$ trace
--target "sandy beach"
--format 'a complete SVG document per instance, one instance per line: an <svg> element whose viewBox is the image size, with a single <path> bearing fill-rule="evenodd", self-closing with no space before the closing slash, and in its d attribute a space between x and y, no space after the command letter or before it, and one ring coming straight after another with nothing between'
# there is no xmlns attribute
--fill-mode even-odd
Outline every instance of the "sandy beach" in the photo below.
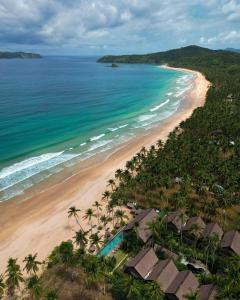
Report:
<svg viewBox="0 0 240 300"><path fill-rule="evenodd" d="M148 147L154 143L159 139L165 140L170 132L182 121L190 117L194 109L204 105L206 94L210 84L201 73L183 69L186 71L193 72L196 76L194 86L188 94L176 113L164 121L157 127L152 129L148 135L142 136L135 138L117 150L106 159L92 161L91 165L82 168L72 176L63 182L41 192L35 192L32 197L26 200L20 197L1 203L0 204L0 273L4 272L8 257L18 258L20 265L25 255L38 253L38 259L44 259L59 242L74 237L74 230L77 226L74 220L69 220L67 216L67 211L69 207L73 205L82 210L78 216L82 217L86 209L92 206L95 201L102 201L102 194L106 189L107 181L114 176L115 171L119 168L123 168L129 159L144 146ZM90 228L87 221L82 221L82 226L86 229ZM103 206L107 203L102 202Z"/></svg>

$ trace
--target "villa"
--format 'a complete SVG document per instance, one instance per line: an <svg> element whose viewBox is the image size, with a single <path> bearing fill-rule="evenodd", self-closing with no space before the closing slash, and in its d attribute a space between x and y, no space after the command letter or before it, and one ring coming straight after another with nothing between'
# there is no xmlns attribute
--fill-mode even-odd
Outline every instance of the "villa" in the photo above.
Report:
<svg viewBox="0 0 240 300"><path fill-rule="evenodd" d="M183 271L178 273L178 274L170 285L166 291L166 294L169 300L184 300L186 299L186 295L197 292L199 284L198 281L191 271Z"/></svg>
<svg viewBox="0 0 240 300"><path fill-rule="evenodd" d="M147 209L141 210L141 211L134 219L134 220L124 227L123 231L125 232L135 229L139 238L141 239L143 243L145 243L149 240L152 235L152 233L150 229L149 228L149 224L157 219L158 215L156 211L154 209L150 208L151 209Z"/></svg>
<svg viewBox="0 0 240 300"><path fill-rule="evenodd" d="M230 253L234 253L238 255L240 255L240 233L236 230L230 230L224 234L220 245L224 252Z"/></svg>
<svg viewBox="0 0 240 300"><path fill-rule="evenodd" d="M179 273L172 259L166 259L158 262L154 267L152 271L149 275L146 280L153 281L157 281L160 286L162 291L165 292L178 274Z"/></svg>
<svg viewBox="0 0 240 300"><path fill-rule="evenodd" d="M145 280L149 275L158 261L158 259L153 249L154 248L146 248L142 250L135 256L135 257L126 263L124 270L125 272L130 274L135 277Z"/></svg>
<svg viewBox="0 0 240 300"><path fill-rule="evenodd" d="M181 213L179 212L170 212L172 213L168 213L164 221L166 222L167 226L169 229L174 231L178 233L180 233L185 225L188 219L189 218L185 215L181 215Z"/></svg>
<svg viewBox="0 0 240 300"><path fill-rule="evenodd" d="M197 299L202 300L215 300L215 297L217 293L216 287L212 284L207 284L209 285L201 285L199 291L199 298Z"/></svg>
<svg viewBox="0 0 240 300"><path fill-rule="evenodd" d="M135 277L139 278L145 281L155 281L160 285L161 289L167 296L169 300L184 300L186 295L192 292L196 292L199 285L198 281L195 277L191 271L185 271L179 272L174 263L172 259L167 259L158 261L158 259L153 249L154 248L145 248L138 253L135 257L131 259L125 264L124 271L130 274Z"/></svg>
<svg viewBox="0 0 240 300"><path fill-rule="evenodd" d="M186 224L183 229L184 235L188 237L194 237L199 234L202 235L204 230L206 226L206 225L200 216L196 216L189 219L188 220ZM194 230L195 229L197 230Z"/></svg>
<svg viewBox="0 0 240 300"><path fill-rule="evenodd" d="M221 227L216 223L211 223L207 224L203 232L203 237L206 238L207 238L214 235L218 236L219 240L220 241L223 235L223 231Z"/></svg>

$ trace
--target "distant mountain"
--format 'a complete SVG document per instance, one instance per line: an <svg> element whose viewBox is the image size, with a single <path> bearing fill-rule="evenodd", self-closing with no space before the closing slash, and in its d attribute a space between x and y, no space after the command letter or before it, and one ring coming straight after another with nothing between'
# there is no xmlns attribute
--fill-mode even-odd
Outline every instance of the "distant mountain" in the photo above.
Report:
<svg viewBox="0 0 240 300"><path fill-rule="evenodd" d="M41 56L42 55L33 53L17 52L0 52L0 59L12 59L16 58L25 59L32 59L41 58Z"/></svg>
<svg viewBox="0 0 240 300"><path fill-rule="evenodd" d="M238 65L240 57L238 53L236 53L224 50L213 50L206 48L199 47L199 46L193 45L181 48L167 51L141 55L126 55L114 56L110 55L108 56L104 56L98 60L98 62L107 63L134 63L157 64L168 64L169 66L182 67L190 67L188 66L197 67L200 71L200 68L207 67L210 62L210 64L217 63L220 67L220 65L224 65L224 62L230 60Z"/></svg>
<svg viewBox="0 0 240 300"><path fill-rule="evenodd" d="M230 48L225 49L228 51L235 52L236 52L240 53L240 49Z"/></svg>

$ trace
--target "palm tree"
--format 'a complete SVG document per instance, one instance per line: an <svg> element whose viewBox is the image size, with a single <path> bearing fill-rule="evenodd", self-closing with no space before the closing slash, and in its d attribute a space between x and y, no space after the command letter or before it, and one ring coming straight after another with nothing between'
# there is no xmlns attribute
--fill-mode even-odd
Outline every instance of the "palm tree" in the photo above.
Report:
<svg viewBox="0 0 240 300"><path fill-rule="evenodd" d="M192 292L186 295L184 295L184 298L190 300L197 300L198 298L198 293L194 292L196 293Z"/></svg>
<svg viewBox="0 0 240 300"><path fill-rule="evenodd" d="M76 244L78 244L76 245L80 247L80 249L85 249L87 242L86 233L87 235L87 233L81 230L80 230L76 232L74 238Z"/></svg>
<svg viewBox="0 0 240 300"><path fill-rule="evenodd" d="M77 223L80 227L82 230L83 230L81 225L79 221L78 211L79 213L81 210L76 208L75 206L71 206L68 211L68 218L74 217Z"/></svg>
<svg viewBox="0 0 240 300"><path fill-rule="evenodd" d="M36 260L37 254L37 253L34 255L29 254L28 257L27 255L23 261L25 264L25 266L23 270L26 270L28 274L32 272L34 273L38 272L39 268L38 266L42 263Z"/></svg>
<svg viewBox="0 0 240 300"><path fill-rule="evenodd" d="M105 200L107 200L108 201L110 197L111 193L109 191L105 191L102 195L102 199Z"/></svg>
<svg viewBox="0 0 240 300"><path fill-rule="evenodd" d="M3 274L0 274L0 299L2 299L4 292L5 287L4 278Z"/></svg>
<svg viewBox="0 0 240 300"><path fill-rule="evenodd" d="M115 182L113 179L109 179L111 180L108 180L108 186L111 186L112 192L114 190Z"/></svg>
<svg viewBox="0 0 240 300"><path fill-rule="evenodd" d="M120 220L121 224L123 223L124 219L128 219L128 218L124 211L120 209L118 209L114 212L116 213L114 214L118 221Z"/></svg>
<svg viewBox="0 0 240 300"><path fill-rule="evenodd" d="M20 267L17 263L17 259L9 258L7 266L6 277L7 277L6 282L7 287L8 289L8 293L10 297L13 297L15 293L15 289L20 287L19 286L20 282L23 282L24 280L21 272Z"/></svg>
<svg viewBox="0 0 240 300"><path fill-rule="evenodd" d="M57 300L58 298L57 293L55 291L52 291L48 292L46 296L46 300Z"/></svg>
<svg viewBox="0 0 240 300"><path fill-rule="evenodd" d="M92 229L93 227L92 222L92 218L95 217L93 209L90 208L86 210L85 215L83 218L86 219L88 219L89 224L90 222L91 228L91 235L92 233Z"/></svg>
<svg viewBox="0 0 240 300"><path fill-rule="evenodd" d="M98 223L99 225L99 211L103 210L102 209L101 207L103 206L97 201L96 200L93 206L96 207L97 211L97 215Z"/></svg>
<svg viewBox="0 0 240 300"><path fill-rule="evenodd" d="M99 246L100 243L101 245L102 241L98 234L96 233L95 233L91 235L90 238L92 245L94 245L98 248L97 249L101 248Z"/></svg>
<svg viewBox="0 0 240 300"><path fill-rule="evenodd" d="M29 278L27 283L27 287L30 293L34 300L35 299L40 299L40 298L42 295L43 290L41 285L39 281L39 279L37 275L33 275L33 276Z"/></svg>
<svg viewBox="0 0 240 300"><path fill-rule="evenodd" d="M161 290L159 286L156 282L153 281L153 282L148 283L146 286L146 287L145 291L148 297L148 299L160 300L164 300L165 299L164 294Z"/></svg>
<svg viewBox="0 0 240 300"><path fill-rule="evenodd" d="M107 224L108 222L109 221L107 216L106 215L102 215L100 218L100 220L103 224L104 228Z"/></svg>

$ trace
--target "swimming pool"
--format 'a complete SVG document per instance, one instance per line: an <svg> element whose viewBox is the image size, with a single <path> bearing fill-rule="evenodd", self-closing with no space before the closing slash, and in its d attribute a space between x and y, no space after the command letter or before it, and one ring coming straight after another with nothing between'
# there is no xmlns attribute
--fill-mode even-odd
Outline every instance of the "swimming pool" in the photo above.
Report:
<svg viewBox="0 0 240 300"><path fill-rule="evenodd" d="M113 251L116 247L117 246L122 242L123 238L123 232L121 231L115 235L112 240L109 241L97 254L97 256L106 256Z"/></svg>

